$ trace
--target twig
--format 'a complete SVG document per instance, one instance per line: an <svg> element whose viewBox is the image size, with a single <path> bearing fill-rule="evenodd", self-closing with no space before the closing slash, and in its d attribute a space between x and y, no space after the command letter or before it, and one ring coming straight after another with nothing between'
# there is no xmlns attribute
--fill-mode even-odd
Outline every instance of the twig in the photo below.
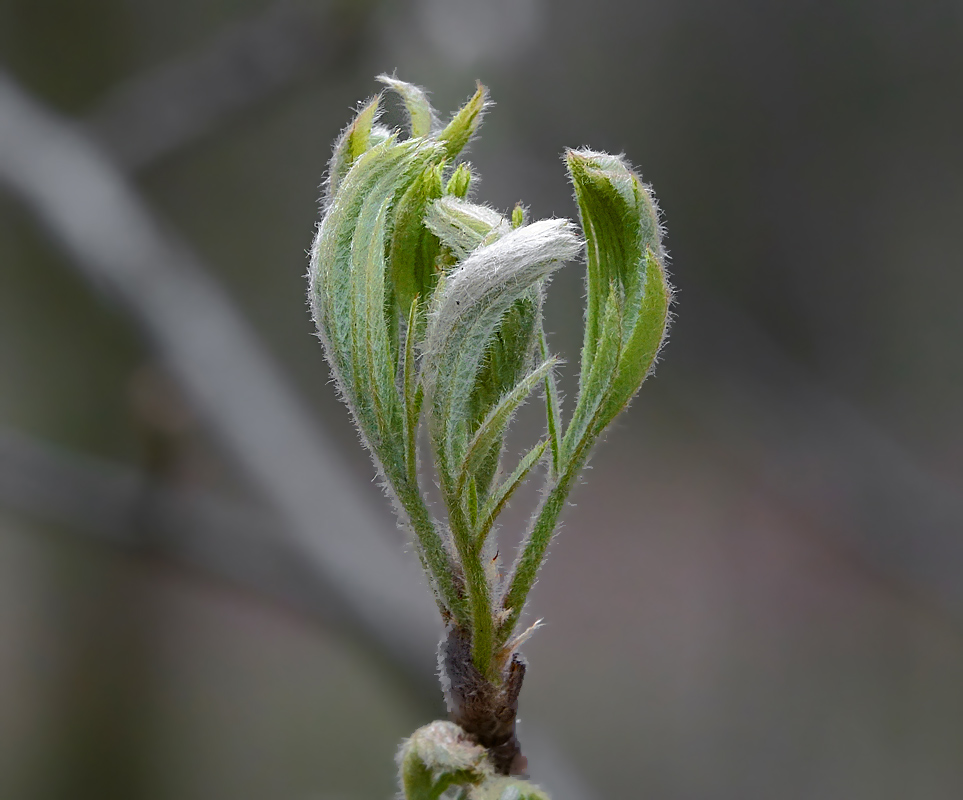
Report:
<svg viewBox="0 0 963 800"><path fill-rule="evenodd" d="M313 572L276 534L284 523L264 509L202 492L168 488L131 469L42 443L21 433L0 430L0 505L39 520L59 525L113 547L160 556L192 567L277 600L328 624L336 624L337 601L326 593Z"/></svg>

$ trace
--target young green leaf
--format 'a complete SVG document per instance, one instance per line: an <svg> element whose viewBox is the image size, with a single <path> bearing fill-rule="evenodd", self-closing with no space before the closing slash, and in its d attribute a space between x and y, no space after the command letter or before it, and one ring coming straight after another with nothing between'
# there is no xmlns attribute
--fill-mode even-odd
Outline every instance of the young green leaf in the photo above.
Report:
<svg viewBox="0 0 963 800"><path fill-rule="evenodd" d="M584 446L583 440L587 436L594 440L598 433L597 418L599 410L605 402L618 364L621 347L621 312L617 288L613 284L610 288L604 307L598 345L595 350L593 360L580 392L577 405L563 439L561 448L563 469L567 469L576 449Z"/></svg>
<svg viewBox="0 0 963 800"><path fill-rule="evenodd" d="M407 312L416 295L426 300L430 297L437 282L436 261L440 248L439 238L425 227L425 215L436 199L442 197L442 177L443 163L432 163L408 187L398 202L394 214L389 259L391 280L399 308Z"/></svg>
<svg viewBox="0 0 963 800"><path fill-rule="evenodd" d="M510 420L518 408L558 362L554 358L550 358L525 377L495 405L478 427L467 448L460 467L457 485L459 491L482 465L486 456L496 444L501 444Z"/></svg>
<svg viewBox="0 0 963 800"><path fill-rule="evenodd" d="M488 103L488 90L479 81L474 95L469 100L455 115L445 128L437 134L438 141L444 142L448 158L453 159L460 154L477 130L481 122L483 112Z"/></svg>
<svg viewBox="0 0 963 800"><path fill-rule="evenodd" d="M433 132L438 125L436 115L428 99L426 92L419 87L383 73L376 78L381 82L386 85L400 96L408 112L410 133L414 137L424 137Z"/></svg>
<svg viewBox="0 0 963 800"><path fill-rule="evenodd" d="M476 538L483 543L498 516L510 500L515 491L524 481L530 471L541 459L549 444L548 440L543 440L529 450L519 462L514 471L499 484L489 495L484 506L479 510Z"/></svg>
<svg viewBox="0 0 963 800"><path fill-rule="evenodd" d="M404 158L403 154L397 158L373 185L362 203L356 225L357 232L353 240L347 285L349 294L350 343L354 365L354 386L360 410L369 428L372 443L389 473L403 474L404 446L400 437L401 423L400 408L388 327L385 317L386 288L385 240L388 215L395 193L417 173L420 160L429 156Z"/></svg>
<svg viewBox="0 0 963 800"><path fill-rule="evenodd" d="M666 279L658 209L654 197L622 157L584 150L566 152L566 160L578 202L586 238L587 260L587 306L581 372L582 392L595 363L595 351L604 339L602 314L614 286L620 311L619 332L622 351L612 379L612 392L597 423L598 433L628 404L649 372L664 339L672 291Z"/></svg>
<svg viewBox="0 0 963 800"><path fill-rule="evenodd" d="M463 507L462 497L456 488L458 467L467 446L471 397L485 351L500 320L516 300L577 252L577 240L568 221L546 220L511 232L492 244L478 248L440 284L434 295L423 350L423 378L428 409L428 429L442 493L448 511L450 531L462 565L472 619L472 657L480 673L492 681L498 678L492 656L494 645L494 624L491 605L492 590Z"/></svg>
<svg viewBox="0 0 963 800"><path fill-rule="evenodd" d="M637 321L631 335L624 344L617 371L600 422L603 427L613 420L626 406L638 391L641 385L650 373L664 342L669 319L669 309L672 299L672 291L667 281L664 266L650 249L646 256L646 276L645 289Z"/></svg>
<svg viewBox="0 0 963 800"><path fill-rule="evenodd" d="M525 208L521 203L517 203L513 209L511 219L511 226L513 229L521 227L523 225L527 223L527 212Z"/></svg>
<svg viewBox="0 0 963 800"><path fill-rule="evenodd" d="M546 375L545 383L546 423L549 443L551 447L552 457L552 476L557 475L560 469L562 428L560 400L553 370ZM540 326L538 337L539 356L543 361L548 358L548 350L544 331Z"/></svg>
<svg viewBox="0 0 963 800"><path fill-rule="evenodd" d="M360 156L370 148L372 128L380 112L380 102L382 97L379 93L363 106L354 119L343 131L334 145L332 156L329 163L325 189L326 204L331 201L351 166Z"/></svg>
<svg viewBox="0 0 963 800"><path fill-rule="evenodd" d="M309 272L311 305L334 377L381 474L403 522L411 525L417 536L421 555L430 570L432 584L439 593L443 607L460 619L465 619L464 602L456 590L457 572L428 512L418 486L417 475L408 472L410 448L405 430L401 396L395 382L392 340L385 311L386 293L385 237L387 220L392 204L431 162L438 163L444 158L442 146L429 140L420 139L399 143L391 139L364 152L351 164L327 209L315 239Z"/></svg>
<svg viewBox="0 0 963 800"><path fill-rule="evenodd" d="M499 629L499 642L505 642L514 628L544 558L568 494L601 431L627 405L650 370L664 338L672 292L665 278L657 208L652 195L622 158L584 150L565 153L580 212L587 250L587 305L579 393L576 408L562 441L560 464L524 539L500 602L507 616Z"/></svg>
<svg viewBox="0 0 963 800"><path fill-rule="evenodd" d="M415 341L419 325L419 299L416 295L411 303L406 328L405 346L402 367L402 385L404 416L404 436L406 451L405 457L407 473L412 476L417 475L417 435L423 395L421 387L416 378L416 360Z"/></svg>
<svg viewBox="0 0 963 800"><path fill-rule="evenodd" d="M602 310L611 284L616 284L623 298L623 332L625 336L634 328L644 289L646 253L651 250L659 260L664 258L657 207L652 196L622 157L585 150L568 150L566 154L566 162L575 191L586 241L587 261L587 302L582 365L582 378L586 376L599 338Z"/></svg>
<svg viewBox="0 0 963 800"><path fill-rule="evenodd" d="M453 172L445 188L445 194L454 196L463 199L467 196L471 185L472 175L470 167L464 163L460 163Z"/></svg>

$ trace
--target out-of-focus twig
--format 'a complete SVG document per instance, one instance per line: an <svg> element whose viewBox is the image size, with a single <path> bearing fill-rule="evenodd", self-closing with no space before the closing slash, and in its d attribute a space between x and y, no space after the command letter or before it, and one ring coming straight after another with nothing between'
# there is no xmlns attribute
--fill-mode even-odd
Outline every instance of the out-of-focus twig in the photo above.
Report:
<svg viewBox="0 0 963 800"><path fill-rule="evenodd" d="M252 485L286 523L278 535L288 535L340 602L349 627L359 624L407 672L432 677L430 657L439 633L431 623L430 604L412 560L401 558L400 549L377 534L385 525L344 472L334 467L325 452L332 449L251 330L187 245L159 224L111 162L68 124L38 105L0 73L0 180L29 205L65 254L89 280L111 294L127 310L180 383L187 398L248 475Z"/></svg>
<svg viewBox="0 0 963 800"><path fill-rule="evenodd" d="M329 597L313 572L276 534L284 522L260 507L196 491L166 487L133 470L89 456L69 452L14 431L0 430L0 506L45 522L54 523L120 549L142 552L185 564L291 606L329 624L337 624L331 614L338 606L335 598Z"/></svg>
<svg viewBox="0 0 963 800"><path fill-rule="evenodd" d="M224 31L200 51L169 61L114 88L81 125L87 134L109 152L117 164L127 170L139 170L207 134L212 128L312 73L330 70L357 51L367 4L336 0L319 9L290 0L282 0L258 15Z"/></svg>

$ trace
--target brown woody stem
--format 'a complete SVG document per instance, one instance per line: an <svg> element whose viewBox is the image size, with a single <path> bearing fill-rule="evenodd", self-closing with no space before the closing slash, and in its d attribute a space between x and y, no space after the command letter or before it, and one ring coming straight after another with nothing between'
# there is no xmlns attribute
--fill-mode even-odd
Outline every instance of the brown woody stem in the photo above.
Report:
<svg viewBox="0 0 963 800"><path fill-rule="evenodd" d="M519 695L526 669L525 661L517 654L513 654L499 685L484 677L473 662L471 637L468 631L455 625L450 627L439 647L439 662L442 684L451 720L462 728L476 742L486 748L496 771L503 775L524 776L528 762L522 754L515 727Z"/></svg>

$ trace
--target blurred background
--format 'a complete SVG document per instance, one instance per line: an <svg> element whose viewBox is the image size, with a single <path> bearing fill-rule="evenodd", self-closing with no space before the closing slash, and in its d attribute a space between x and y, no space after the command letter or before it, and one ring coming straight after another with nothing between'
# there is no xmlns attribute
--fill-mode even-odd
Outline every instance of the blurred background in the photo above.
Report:
<svg viewBox="0 0 963 800"><path fill-rule="evenodd" d="M866 800L963 798L963 233L963 6L956 0L577 2L570 0L317 0L0 0L0 797L12 800L355 800L393 796L395 748L402 737L444 712L434 677L435 614L343 407L336 400L304 301L306 262L329 145L384 70L429 88L441 113L454 111L482 79L495 102L468 157L482 177L475 197L506 211L522 199L535 217L576 215L559 155L569 145L626 153L661 199L678 296L677 317L658 373L597 452L531 600L531 616L547 623L524 648L530 664L519 726L534 775L563 799L612 797ZM554 281L546 314L553 348L569 361L564 389L572 397L581 331L582 267L572 263ZM523 527L532 495L514 502L506 538Z"/></svg>

